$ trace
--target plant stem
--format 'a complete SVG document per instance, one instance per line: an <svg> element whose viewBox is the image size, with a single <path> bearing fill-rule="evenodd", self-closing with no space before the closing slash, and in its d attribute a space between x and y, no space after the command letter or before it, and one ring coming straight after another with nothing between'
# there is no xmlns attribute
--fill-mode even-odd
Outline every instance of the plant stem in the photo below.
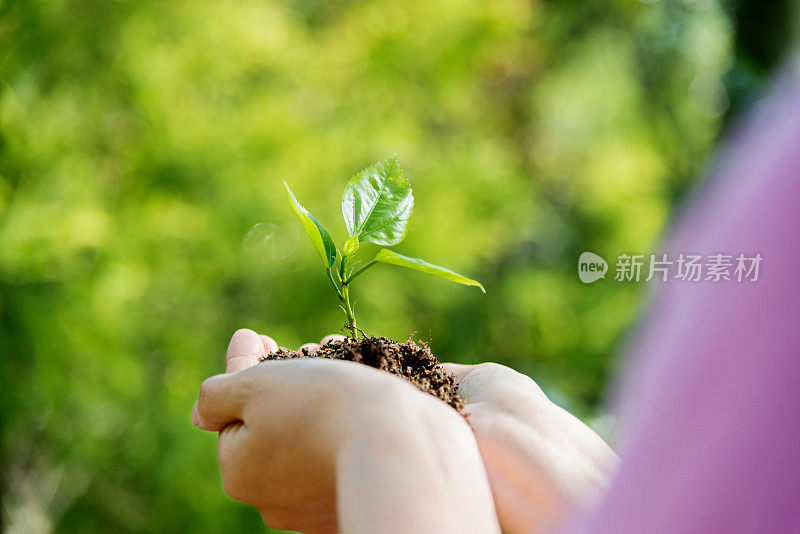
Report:
<svg viewBox="0 0 800 534"><path fill-rule="evenodd" d="M342 282L344 286L348 284L355 278L363 272L378 262L376 260L372 260L355 271Z"/></svg>
<svg viewBox="0 0 800 534"><path fill-rule="evenodd" d="M342 291L344 302L345 312L347 316L347 326L350 331L354 340L356 337L356 327L357 329L356 320L352 308L349 296L349 287L346 285L342 285Z"/></svg>
<svg viewBox="0 0 800 534"><path fill-rule="evenodd" d="M342 254L342 255L339 267L339 279L340 281L344 281L345 277L345 272L348 256L344 254Z"/></svg>
<svg viewBox="0 0 800 534"><path fill-rule="evenodd" d="M335 281L331 268L329 267L327 270L327 272L329 279L335 290L340 301L344 301L344 297L342 292L339 288Z"/></svg>
<svg viewBox="0 0 800 534"><path fill-rule="evenodd" d="M347 327L350 331L352 338L356 339L356 322L351 302L350 301L348 282L345 275L348 256L343 253L339 268L339 277L341 284L341 291L337 287L337 292L344 305L343 307L347 317ZM331 279L333 280L332 274Z"/></svg>

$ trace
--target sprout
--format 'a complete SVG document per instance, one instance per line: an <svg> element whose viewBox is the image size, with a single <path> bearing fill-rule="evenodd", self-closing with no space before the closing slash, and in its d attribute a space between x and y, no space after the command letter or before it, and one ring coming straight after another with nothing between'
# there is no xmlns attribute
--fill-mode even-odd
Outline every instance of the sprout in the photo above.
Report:
<svg viewBox="0 0 800 534"><path fill-rule="evenodd" d="M288 184L284 181L291 205L301 222L320 258L347 318L347 327L352 337L356 337L357 325L350 297L350 287L355 278L377 263L397 265L436 275L454 282L478 287L485 293L482 284L443 267L431 264L421 259L408 257L387 248L381 248L369 262L357 268L350 267L350 261L363 241L386 247L397 245L404 239L409 219L413 210L414 199L409 181L405 178L395 155L390 159L373 164L355 175L348 182L342 197L342 212L348 234L340 250L336 247L326 228L298 202Z"/></svg>

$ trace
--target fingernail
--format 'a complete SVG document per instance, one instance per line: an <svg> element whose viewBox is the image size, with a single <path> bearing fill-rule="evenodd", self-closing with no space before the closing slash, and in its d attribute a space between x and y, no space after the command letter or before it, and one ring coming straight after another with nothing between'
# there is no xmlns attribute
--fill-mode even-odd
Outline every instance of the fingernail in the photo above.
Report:
<svg viewBox="0 0 800 534"><path fill-rule="evenodd" d="M196 402L193 407L191 414L191 420L193 425L197 427L199 427L200 422L199 420L199 416L197 412L197 402Z"/></svg>

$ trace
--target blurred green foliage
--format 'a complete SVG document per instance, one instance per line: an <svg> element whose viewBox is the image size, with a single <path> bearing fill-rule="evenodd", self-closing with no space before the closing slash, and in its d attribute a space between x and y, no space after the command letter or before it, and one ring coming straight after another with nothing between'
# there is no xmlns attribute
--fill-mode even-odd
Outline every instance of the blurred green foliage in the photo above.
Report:
<svg viewBox="0 0 800 534"><path fill-rule="evenodd" d="M612 1L434 0L234 1L5 0L0 3L0 484L2 526L9 532L235 532L259 526L259 514L223 495L215 457L215 438L191 427L188 415L202 379L221 370L226 343L235 328L250 327L292 347L340 329L343 319L317 258L288 207L281 180L289 179L300 201L341 241L344 234L338 199L350 174L396 152L414 188L416 209L402 253L443 264L485 283L487 295L401 269L375 267L363 276L355 295L361 325L369 334L430 339L440 359L463 362L500 361L534 376L553 396L585 415L595 414L620 340L641 306L643 284L580 284L575 272L579 253L589 249L609 259L621 253L653 253L673 207L700 171L728 109L724 79L733 58L730 22L716 1Z"/></svg>

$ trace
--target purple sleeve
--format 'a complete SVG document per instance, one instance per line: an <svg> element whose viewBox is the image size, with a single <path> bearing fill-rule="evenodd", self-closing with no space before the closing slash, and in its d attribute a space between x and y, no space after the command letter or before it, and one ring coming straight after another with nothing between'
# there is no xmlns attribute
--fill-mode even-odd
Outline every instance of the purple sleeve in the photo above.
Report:
<svg viewBox="0 0 800 534"><path fill-rule="evenodd" d="M666 248L672 259L679 254L730 255L762 256L758 281L684 282L673 279L657 288L650 316L633 346L633 358L622 397L627 431L620 469L606 497L578 531L586 533L800 533L800 79L795 75L785 78L771 98L763 102L725 152L706 191L681 220Z"/></svg>

